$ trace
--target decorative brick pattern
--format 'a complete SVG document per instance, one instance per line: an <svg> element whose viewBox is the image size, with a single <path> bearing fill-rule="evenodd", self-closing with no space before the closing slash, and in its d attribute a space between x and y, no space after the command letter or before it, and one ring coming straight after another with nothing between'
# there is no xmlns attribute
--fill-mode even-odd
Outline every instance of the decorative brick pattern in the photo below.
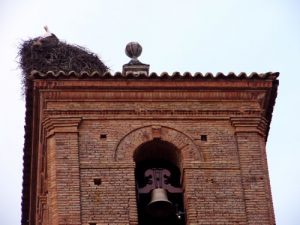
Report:
<svg viewBox="0 0 300 225"><path fill-rule="evenodd" d="M193 160L197 161L202 160L201 153L199 148L190 137L183 133L171 128L163 126L163 127L152 125L154 126L149 126L133 130L131 132L121 139L115 151L115 160L119 161L126 160L133 160L134 151L142 144L149 141L153 140L154 138L158 138L165 141L169 142L176 146L176 148L180 150L183 159L189 160Z"/></svg>

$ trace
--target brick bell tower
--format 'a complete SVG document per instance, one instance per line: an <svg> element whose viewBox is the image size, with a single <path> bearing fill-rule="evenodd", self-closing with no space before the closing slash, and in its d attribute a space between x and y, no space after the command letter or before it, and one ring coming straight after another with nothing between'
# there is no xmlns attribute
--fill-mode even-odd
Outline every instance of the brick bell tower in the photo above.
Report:
<svg viewBox="0 0 300 225"><path fill-rule="evenodd" d="M127 45L126 52L131 59L129 63L123 66L123 72L114 74L95 72L42 71L31 70L28 79L26 98L27 110L24 155L24 174L22 208L22 225L164 225L237 224L242 225L275 224L265 148L277 91L279 73L249 74L204 74L176 73L149 74L149 65L141 63L138 58L142 51L141 45L133 42Z"/></svg>

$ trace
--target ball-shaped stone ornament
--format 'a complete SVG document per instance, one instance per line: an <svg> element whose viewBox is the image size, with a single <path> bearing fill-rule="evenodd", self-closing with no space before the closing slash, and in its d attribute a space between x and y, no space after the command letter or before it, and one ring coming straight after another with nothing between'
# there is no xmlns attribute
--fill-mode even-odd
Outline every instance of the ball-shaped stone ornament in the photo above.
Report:
<svg viewBox="0 0 300 225"><path fill-rule="evenodd" d="M126 45L125 52L127 56L133 59L136 59L141 55L142 51L142 46L137 42L131 42Z"/></svg>

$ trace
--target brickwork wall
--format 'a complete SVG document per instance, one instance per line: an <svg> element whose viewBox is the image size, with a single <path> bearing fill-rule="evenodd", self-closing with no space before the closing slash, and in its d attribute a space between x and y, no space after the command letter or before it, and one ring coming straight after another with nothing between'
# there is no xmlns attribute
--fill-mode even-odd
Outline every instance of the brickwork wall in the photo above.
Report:
<svg viewBox="0 0 300 225"><path fill-rule="evenodd" d="M97 224L137 224L136 203L134 172L134 166L128 168L120 166L118 168L106 168L102 164L102 167L88 169L88 168L81 169L81 194L82 216L82 220L83 224L87 224L90 222L97 222ZM94 182L95 178L101 178L101 184L97 186ZM109 165L105 166L109 167Z"/></svg>
<svg viewBox="0 0 300 225"><path fill-rule="evenodd" d="M188 214L188 224L247 224L245 210L244 199L240 173L238 169L194 169L186 169L184 174L185 180L185 191L186 207Z"/></svg>
<svg viewBox="0 0 300 225"><path fill-rule="evenodd" d="M133 155L141 144L159 138L172 144L181 152L182 161L179 166L182 174L187 225L204 224L208 225L231 224L245 225L250 224L274 224L274 218L265 153L264 131L260 124L262 101L264 94L243 92L239 91L210 94L193 91L185 91L183 97L175 91L141 91L137 92L125 91L111 91L103 92L94 90L90 92L78 90L70 91L70 89L56 92L46 91L42 94L42 106L45 126L48 130L44 134L48 140L47 148L48 194L49 224L70 225L82 224L113 225L122 224L137 225L138 219L136 204L136 190L134 173L135 165ZM248 124L241 124L245 117ZM44 225L48 222L43 220Z"/></svg>

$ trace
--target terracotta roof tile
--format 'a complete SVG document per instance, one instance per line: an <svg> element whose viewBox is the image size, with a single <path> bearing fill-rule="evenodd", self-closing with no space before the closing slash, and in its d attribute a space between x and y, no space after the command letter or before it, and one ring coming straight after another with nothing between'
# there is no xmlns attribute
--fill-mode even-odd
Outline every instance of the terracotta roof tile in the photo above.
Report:
<svg viewBox="0 0 300 225"><path fill-rule="evenodd" d="M50 71L43 73L33 69L29 77L30 79L49 78L75 78L73 77L85 79L83 78L114 79L118 79L122 78L131 79L263 79L276 78L279 76L279 72L275 72L259 73L253 72L249 75L243 72L238 74L231 72L226 74L219 72L215 74L215 75L211 73L207 73L203 74L199 72L193 74L189 72L185 72L182 74L179 72L175 72L171 74L164 72L160 74L153 72L146 76L144 73L129 73L125 75L120 72L113 73L107 72L103 73L98 71L95 71L91 73L84 71L78 73L74 71L64 72L66 71L57 71L59 72Z"/></svg>

